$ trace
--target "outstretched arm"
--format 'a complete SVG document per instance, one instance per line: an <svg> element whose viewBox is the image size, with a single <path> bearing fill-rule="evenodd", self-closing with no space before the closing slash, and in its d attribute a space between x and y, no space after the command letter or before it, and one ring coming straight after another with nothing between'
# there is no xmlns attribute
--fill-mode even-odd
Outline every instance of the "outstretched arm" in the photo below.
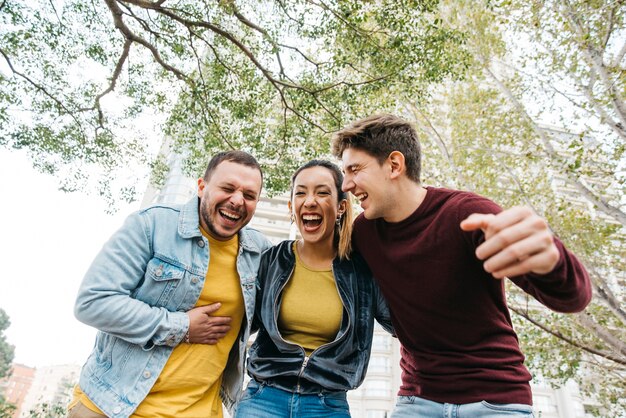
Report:
<svg viewBox="0 0 626 418"><path fill-rule="evenodd" d="M484 261L484 268L496 278L500 279L505 277L516 276L528 273L543 274L551 273L559 261L560 254L554 242L554 237L548 226L547 222L527 207L518 206L501 212L497 214L473 214L461 222L461 228L466 231L481 229L486 239L476 250L477 258Z"/></svg>
<svg viewBox="0 0 626 418"><path fill-rule="evenodd" d="M472 214L461 222L461 228L466 231L483 230L484 240L475 250L477 258L484 261L484 269L498 279L508 277L520 287L548 307L559 312L577 312L583 310L591 300L591 286L588 274L580 262L551 232L546 221L527 207L514 207L496 214Z"/></svg>

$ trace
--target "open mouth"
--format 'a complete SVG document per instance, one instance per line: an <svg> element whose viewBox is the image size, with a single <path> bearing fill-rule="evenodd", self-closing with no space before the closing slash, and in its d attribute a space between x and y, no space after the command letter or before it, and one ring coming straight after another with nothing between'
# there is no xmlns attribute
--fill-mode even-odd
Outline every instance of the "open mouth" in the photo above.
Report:
<svg viewBox="0 0 626 418"><path fill-rule="evenodd" d="M235 223L239 221L242 217L242 215L238 213L224 209L219 209L219 212L222 217L223 218L230 223Z"/></svg>
<svg viewBox="0 0 626 418"><path fill-rule="evenodd" d="M323 219L322 216L314 214L309 214L301 216L303 226L306 231L315 229L321 225Z"/></svg>
<svg viewBox="0 0 626 418"><path fill-rule="evenodd" d="M355 195L357 199L358 199L360 203L362 203L367 199L368 195L369 194L362 192L364 193L359 193Z"/></svg>

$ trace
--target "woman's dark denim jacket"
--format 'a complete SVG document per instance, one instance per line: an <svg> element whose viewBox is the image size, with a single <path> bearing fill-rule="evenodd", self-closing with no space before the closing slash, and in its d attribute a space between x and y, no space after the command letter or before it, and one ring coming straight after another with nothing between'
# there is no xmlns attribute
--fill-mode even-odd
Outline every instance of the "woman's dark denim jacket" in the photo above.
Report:
<svg viewBox="0 0 626 418"><path fill-rule="evenodd" d="M357 388L365 377L370 356L375 318L388 332L393 333L389 309L369 269L360 255L353 253L349 260L334 259L332 269L343 306L343 314L339 331L334 340L317 348L307 357L303 348L282 338L277 323L284 288L295 268L295 258L292 241L283 241L266 252L262 257L257 278L258 283L255 322L259 332L249 351L248 374L258 382L289 391L305 394L313 394L331 391L344 391Z"/></svg>

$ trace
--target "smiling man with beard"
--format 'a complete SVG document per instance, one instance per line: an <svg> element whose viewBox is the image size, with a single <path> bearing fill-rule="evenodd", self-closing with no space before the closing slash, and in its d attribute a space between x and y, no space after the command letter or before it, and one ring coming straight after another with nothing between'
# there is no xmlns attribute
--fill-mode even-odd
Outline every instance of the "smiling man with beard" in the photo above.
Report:
<svg viewBox="0 0 626 418"><path fill-rule="evenodd" d="M261 254L271 244L259 231L245 227L253 216L261 193L262 175L258 162L249 154L239 151L220 152L212 158L203 177L198 180L198 196L179 206L156 205L132 214L104 246L85 275L75 305L75 314L79 320L98 329L94 350L83 367L73 400L69 406L69 417L222 417L222 402L229 408L238 397L243 381L243 360L254 310L256 273Z"/></svg>

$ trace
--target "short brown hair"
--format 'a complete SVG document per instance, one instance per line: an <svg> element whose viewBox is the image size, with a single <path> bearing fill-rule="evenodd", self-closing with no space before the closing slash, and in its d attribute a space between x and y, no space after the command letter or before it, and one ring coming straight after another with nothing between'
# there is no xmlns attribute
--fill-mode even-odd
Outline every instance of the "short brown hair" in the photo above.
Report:
<svg viewBox="0 0 626 418"><path fill-rule="evenodd" d="M352 148L362 150L376 158L379 164L382 164L392 151L399 151L404 155L407 175L413 181L420 182L421 168L421 148L417 133L412 124L402 118L389 114L376 114L356 121L333 135L332 142L332 151L334 156L341 158L345 149Z"/></svg>
<svg viewBox="0 0 626 418"><path fill-rule="evenodd" d="M238 150L221 151L214 155L209 162L203 177L205 181L209 181L211 174L219 164L225 161L232 162L257 169L261 175L261 179L263 179L263 175L261 167L257 160L250 154L246 152Z"/></svg>

